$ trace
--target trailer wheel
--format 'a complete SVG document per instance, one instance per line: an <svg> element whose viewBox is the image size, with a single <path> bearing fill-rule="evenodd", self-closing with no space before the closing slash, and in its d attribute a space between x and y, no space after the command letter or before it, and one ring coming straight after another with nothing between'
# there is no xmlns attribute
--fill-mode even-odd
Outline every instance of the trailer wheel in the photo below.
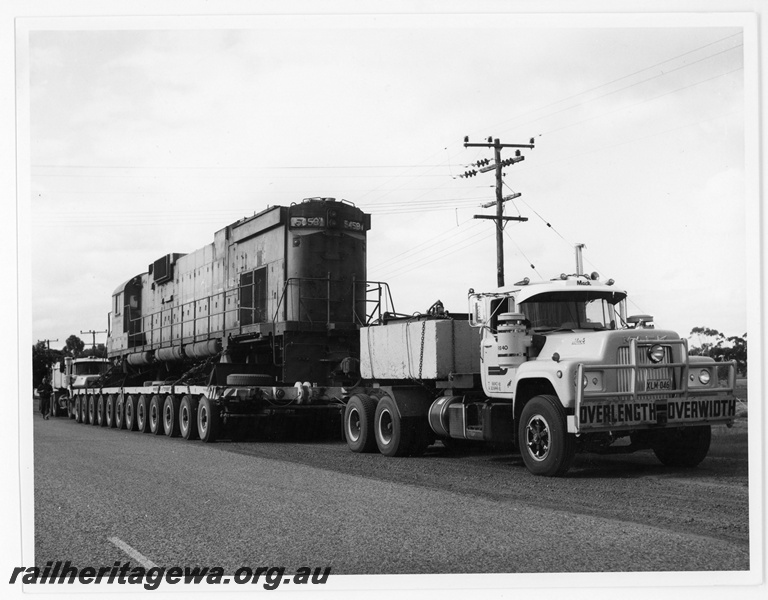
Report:
<svg viewBox="0 0 768 600"><path fill-rule="evenodd" d="M651 443L652 450L657 457L664 465L672 467L693 468L700 464L708 453L711 441L711 425L669 429L658 431Z"/></svg>
<svg viewBox="0 0 768 600"><path fill-rule="evenodd" d="M114 422L115 426L118 430L122 429L125 421L124 417L124 413L125 399L123 394L119 394L115 399L114 406Z"/></svg>
<svg viewBox="0 0 768 600"><path fill-rule="evenodd" d="M272 376L264 374L231 374L226 377L226 386L268 386L272 384L273 380Z"/></svg>
<svg viewBox="0 0 768 600"><path fill-rule="evenodd" d="M380 452L387 456L404 456L410 454L414 449L414 438L415 428L405 427L401 419L394 400L389 397L384 397L379 402L376 408L374 420L374 428L376 443Z"/></svg>
<svg viewBox="0 0 768 600"><path fill-rule="evenodd" d="M180 400L178 396L168 395L163 404L163 417L165 433L167 437L178 437L180 432L179 417Z"/></svg>
<svg viewBox="0 0 768 600"><path fill-rule="evenodd" d="M153 395L150 400L148 409L149 419L149 431L155 435L160 435L164 434L163 415L163 409L162 402L159 395Z"/></svg>
<svg viewBox="0 0 768 600"><path fill-rule="evenodd" d="M376 403L371 397L361 394L351 396L347 403L344 414L344 432L348 447L354 452L361 453L373 452L376 448L376 440L373 432Z"/></svg>
<svg viewBox="0 0 768 600"><path fill-rule="evenodd" d="M204 442L209 443L214 443L217 439L220 422L219 421L219 414L216 407L208 397L203 396L200 400L197 412L197 426L200 439Z"/></svg>
<svg viewBox="0 0 768 600"><path fill-rule="evenodd" d="M179 409L179 415L178 424L181 435L185 440L197 439L197 419L198 401L192 396L186 395L182 397Z"/></svg>
<svg viewBox="0 0 768 600"><path fill-rule="evenodd" d="M104 423L107 428L114 428L115 415L114 414L114 403L115 405L114 396L110 394L106 396L104 406Z"/></svg>
<svg viewBox="0 0 768 600"><path fill-rule="evenodd" d="M133 431L137 430L137 401L136 397L132 395L128 395L125 400L124 405L124 414L125 428L129 431Z"/></svg>
<svg viewBox="0 0 768 600"><path fill-rule="evenodd" d="M533 397L523 408L519 424L519 447L524 463L532 474L546 476L561 476L568 470L575 454L575 435L567 433L565 412L557 397L546 395Z"/></svg>
<svg viewBox="0 0 768 600"><path fill-rule="evenodd" d="M140 433L145 433L149 432L149 411L148 400L146 396L142 394L137 399L135 410L137 429Z"/></svg>
<svg viewBox="0 0 768 600"><path fill-rule="evenodd" d="M94 426L96 425L96 409L97 411L96 403L96 399L94 395L90 394L87 397L87 413L88 423Z"/></svg>
<svg viewBox="0 0 768 600"><path fill-rule="evenodd" d="M103 394L100 394L95 401L96 403L96 424L100 427L104 427L106 424L106 402Z"/></svg>

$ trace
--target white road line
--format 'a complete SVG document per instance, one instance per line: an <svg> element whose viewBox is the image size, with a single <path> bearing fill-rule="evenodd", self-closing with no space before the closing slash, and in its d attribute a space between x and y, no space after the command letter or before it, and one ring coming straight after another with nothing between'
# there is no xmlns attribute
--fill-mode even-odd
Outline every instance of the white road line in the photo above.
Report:
<svg viewBox="0 0 768 600"><path fill-rule="evenodd" d="M117 537L112 537L107 539L142 565L146 569L156 568L157 565L126 543Z"/></svg>

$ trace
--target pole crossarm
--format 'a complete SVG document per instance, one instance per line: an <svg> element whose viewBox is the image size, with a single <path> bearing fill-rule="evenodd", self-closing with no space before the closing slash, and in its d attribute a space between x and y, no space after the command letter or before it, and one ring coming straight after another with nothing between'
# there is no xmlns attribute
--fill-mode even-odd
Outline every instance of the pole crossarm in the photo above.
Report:
<svg viewBox="0 0 768 600"><path fill-rule="evenodd" d="M523 222L528 221L528 217L522 217L504 216L500 217L493 215L474 215L474 219L487 219L491 220L512 221L519 221Z"/></svg>

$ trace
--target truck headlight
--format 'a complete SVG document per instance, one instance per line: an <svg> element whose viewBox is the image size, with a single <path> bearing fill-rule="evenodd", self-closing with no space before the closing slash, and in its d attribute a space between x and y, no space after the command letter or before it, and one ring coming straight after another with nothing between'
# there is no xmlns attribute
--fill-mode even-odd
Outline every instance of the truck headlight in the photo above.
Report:
<svg viewBox="0 0 768 600"><path fill-rule="evenodd" d="M698 377L699 381L704 385L706 385L710 382L711 376L710 371L707 369L703 369L699 371Z"/></svg>
<svg viewBox="0 0 768 600"><path fill-rule="evenodd" d="M652 363L658 363L662 361L665 356L665 352L664 348L660 345L656 344L649 348L648 352L648 356Z"/></svg>

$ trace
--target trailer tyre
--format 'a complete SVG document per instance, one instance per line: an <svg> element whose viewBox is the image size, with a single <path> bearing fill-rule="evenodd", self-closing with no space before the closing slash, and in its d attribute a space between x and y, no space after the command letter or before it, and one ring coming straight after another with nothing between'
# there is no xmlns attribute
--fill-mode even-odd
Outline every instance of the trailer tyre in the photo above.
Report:
<svg viewBox="0 0 768 600"><path fill-rule="evenodd" d="M664 465L672 467L693 468L700 464L708 453L711 441L711 425L669 429L656 432L657 436L653 440L651 444L654 453Z"/></svg>
<svg viewBox="0 0 768 600"><path fill-rule="evenodd" d="M115 397L114 408L114 422L115 426L118 430L122 429L125 421L124 416L125 400L124 395L120 394Z"/></svg>
<svg viewBox="0 0 768 600"><path fill-rule="evenodd" d="M374 433L374 420L376 408L376 403L371 397L361 394L351 396L347 403L344 414L344 433L348 446L353 452L362 453L373 452L376 448L376 441Z"/></svg>
<svg viewBox="0 0 768 600"><path fill-rule="evenodd" d="M147 397L142 394L137 399L135 410L135 417L137 429L140 433L145 433L149 432L149 402Z"/></svg>
<svg viewBox="0 0 768 600"><path fill-rule="evenodd" d="M217 408L211 400L203 396L199 403L197 413L197 427L199 436L202 441L208 443L212 443L217 440L220 423L219 414Z"/></svg>
<svg viewBox="0 0 768 600"><path fill-rule="evenodd" d="M198 401L192 396L186 395L182 397L179 409L179 415L178 424L181 436L186 440L197 439L197 419Z"/></svg>
<svg viewBox="0 0 768 600"><path fill-rule="evenodd" d="M150 400L148 409L149 431L155 435L162 435L166 432L164 431L163 412L163 403L159 395L153 395Z"/></svg>
<svg viewBox="0 0 768 600"><path fill-rule="evenodd" d="M557 397L546 395L533 397L523 408L519 424L518 438L520 451L524 462L529 471L535 475L550 476L560 476L566 473L572 463L575 453L575 435L567 433L567 429L565 412Z"/></svg>
<svg viewBox="0 0 768 600"><path fill-rule="evenodd" d="M96 424L100 427L104 427L106 424L106 399L101 393L96 400Z"/></svg>
<svg viewBox="0 0 768 600"><path fill-rule="evenodd" d="M124 414L125 428L129 431L136 431L138 427L137 418L137 401L136 397L132 395L128 395L125 400L124 405Z"/></svg>
<svg viewBox="0 0 768 600"><path fill-rule="evenodd" d="M97 409L96 403L96 399L94 395L91 394L87 396L87 423L88 423L94 426L96 425L97 417L96 413Z"/></svg>
<svg viewBox="0 0 768 600"><path fill-rule="evenodd" d="M179 418L180 400L178 396L168 395L163 404L163 417L165 433L167 437L179 437L180 431Z"/></svg>
<svg viewBox="0 0 768 600"><path fill-rule="evenodd" d="M106 427L111 428L115 428L115 397L112 393L106 396L105 405L105 412L104 414Z"/></svg>

